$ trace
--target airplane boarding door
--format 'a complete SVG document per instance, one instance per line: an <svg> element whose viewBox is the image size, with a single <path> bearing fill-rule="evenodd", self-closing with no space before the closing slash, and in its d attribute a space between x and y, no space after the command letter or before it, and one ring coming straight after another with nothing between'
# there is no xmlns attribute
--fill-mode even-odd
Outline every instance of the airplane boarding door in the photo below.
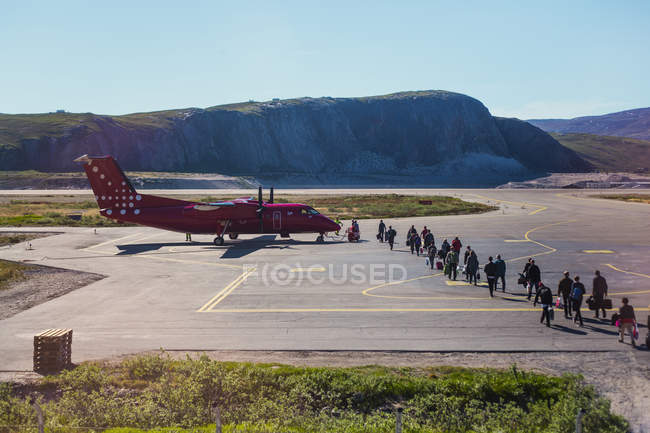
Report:
<svg viewBox="0 0 650 433"><path fill-rule="evenodd" d="M281 212L279 211L274 211L273 214L273 230L281 230Z"/></svg>

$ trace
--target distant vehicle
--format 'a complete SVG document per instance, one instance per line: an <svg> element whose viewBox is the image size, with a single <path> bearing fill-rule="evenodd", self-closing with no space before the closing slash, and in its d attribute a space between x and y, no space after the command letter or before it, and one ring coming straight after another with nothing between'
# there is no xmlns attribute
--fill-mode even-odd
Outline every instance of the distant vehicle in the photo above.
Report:
<svg viewBox="0 0 650 433"><path fill-rule="evenodd" d="M288 237L292 233L318 233L317 242L324 242L324 233L340 230L340 226L311 207L303 204L273 204L273 187L268 202L264 202L262 196L262 187L259 187L257 200L252 197L243 197L228 201L209 203L193 202L138 193L125 175L112 156L92 157L85 155L74 160L83 165L98 204L101 215L114 220L185 233L200 234L216 234L214 244L219 246L224 244L224 238L226 234L232 239L237 239L239 234L279 234L283 237Z"/></svg>

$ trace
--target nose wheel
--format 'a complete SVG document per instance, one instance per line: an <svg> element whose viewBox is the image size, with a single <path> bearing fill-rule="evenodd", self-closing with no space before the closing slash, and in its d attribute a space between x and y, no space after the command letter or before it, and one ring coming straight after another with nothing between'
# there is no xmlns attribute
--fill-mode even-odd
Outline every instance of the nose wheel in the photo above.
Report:
<svg viewBox="0 0 650 433"><path fill-rule="evenodd" d="M324 236L325 235L321 234L316 238L316 242L319 243L324 243Z"/></svg>
<svg viewBox="0 0 650 433"><path fill-rule="evenodd" d="M224 238L220 236L218 236L214 238L213 243L217 246L223 246L224 244Z"/></svg>

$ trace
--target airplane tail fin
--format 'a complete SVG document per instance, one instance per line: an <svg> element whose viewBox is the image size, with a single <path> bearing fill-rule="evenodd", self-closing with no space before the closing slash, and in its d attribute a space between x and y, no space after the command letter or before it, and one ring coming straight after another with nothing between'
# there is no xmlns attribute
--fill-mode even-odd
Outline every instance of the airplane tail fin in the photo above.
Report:
<svg viewBox="0 0 650 433"><path fill-rule="evenodd" d="M139 208L173 206L178 206L190 204L190 202L138 193L112 156L91 157L84 155L74 160L74 162L82 163L100 209L115 208Z"/></svg>

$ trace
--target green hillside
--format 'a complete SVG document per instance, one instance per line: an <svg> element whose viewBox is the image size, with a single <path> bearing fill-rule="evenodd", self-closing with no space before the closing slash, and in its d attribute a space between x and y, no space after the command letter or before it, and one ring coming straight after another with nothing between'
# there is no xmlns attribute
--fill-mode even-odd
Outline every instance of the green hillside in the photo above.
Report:
<svg viewBox="0 0 650 433"><path fill-rule="evenodd" d="M558 141L565 146L573 150L597 168L606 171L633 171L642 168L650 168L650 141L620 137L604 136L579 133L549 133Z"/></svg>

